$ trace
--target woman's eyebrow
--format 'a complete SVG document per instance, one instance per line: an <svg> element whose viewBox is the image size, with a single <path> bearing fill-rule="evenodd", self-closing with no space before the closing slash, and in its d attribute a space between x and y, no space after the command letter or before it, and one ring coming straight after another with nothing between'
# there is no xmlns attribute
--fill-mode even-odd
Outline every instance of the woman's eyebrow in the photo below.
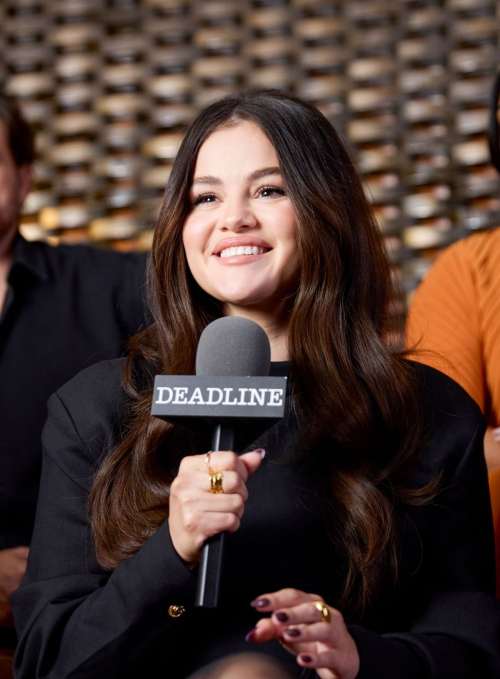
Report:
<svg viewBox="0 0 500 679"><path fill-rule="evenodd" d="M281 171L279 167L267 167L255 171L248 175L246 178L247 183L251 183L269 175L281 175ZM215 185L220 185L223 183L220 178L212 176L202 176L193 179L192 185L202 184Z"/></svg>
<svg viewBox="0 0 500 679"><path fill-rule="evenodd" d="M218 185L222 184L222 180L216 177L210 176L204 176L193 179L192 185L201 184Z"/></svg>
<svg viewBox="0 0 500 679"><path fill-rule="evenodd" d="M269 175L281 175L281 171L279 167L267 167L253 172L247 176L247 183L251 183Z"/></svg>

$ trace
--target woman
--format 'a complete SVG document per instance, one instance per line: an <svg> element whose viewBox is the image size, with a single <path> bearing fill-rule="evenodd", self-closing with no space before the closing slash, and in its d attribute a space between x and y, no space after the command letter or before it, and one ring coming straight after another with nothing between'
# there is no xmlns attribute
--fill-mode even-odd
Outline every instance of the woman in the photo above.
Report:
<svg viewBox="0 0 500 679"><path fill-rule="evenodd" d="M275 91L234 96L208 106L192 124L179 151L165 195L151 256L150 286L155 325L132 340L128 360L104 363L80 374L52 397L44 437L45 459L35 534L26 579L12 600L21 638L16 663L17 677L157 677L159 663L165 676L229 676L224 668L202 669L226 655L235 654L230 676L264 676L250 661L244 675L237 672L252 657L275 659L292 676L339 678L493 677L499 672L498 613L494 597L491 517L481 445L484 426L480 411L458 385L435 370L407 362L391 344L390 306L393 301L389 265L358 175L338 135L317 109ZM193 374L197 342L204 326L221 315L243 315L266 329L271 345L272 375L290 375L290 408L284 420L258 439L239 457L227 450L207 456L204 440L149 416L154 374ZM219 531L228 531L222 606L217 610L193 609L198 561L203 541ZM210 473L222 472L222 493L210 493Z"/></svg>

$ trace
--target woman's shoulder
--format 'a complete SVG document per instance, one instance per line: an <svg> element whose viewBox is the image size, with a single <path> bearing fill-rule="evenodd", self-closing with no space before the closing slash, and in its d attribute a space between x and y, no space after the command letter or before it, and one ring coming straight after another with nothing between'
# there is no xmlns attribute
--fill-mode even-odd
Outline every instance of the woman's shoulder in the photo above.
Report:
<svg viewBox="0 0 500 679"><path fill-rule="evenodd" d="M481 411L476 402L472 399L464 388L448 375L433 367L422 362L406 359L407 366L414 375L416 385L420 398L424 398L430 402L433 406L439 409L443 408L447 411L456 409L464 414L470 415L476 419L481 416Z"/></svg>
<svg viewBox="0 0 500 679"><path fill-rule="evenodd" d="M419 406L423 420L423 433L426 444L426 461L435 470L448 468L450 471L460 465L466 455L482 453L482 439L486 425L484 418L478 405L460 385L447 375L430 366L412 361L408 361L408 366L414 375Z"/></svg>
<svg viewBox="0 0 500 679"><path fill-rule="evenodd" d="M122 384L126 358L122 357L117 359L98 362L79 372L55 392L69 407L86 408L92 404L99 405L116 400L121 394L125 395Z"/></svg>
<svg viewBox="0 0 500 679"><path fill-rule="evenodd" d="M45 438L50 437L51 433L59 430L72 428L77 437L92 457L101 456L104 447L114 444L120 433L129 398L123 386L123 378L126 359L120 358L94 364L80 372L56 391L49 400L48 405L49 416L44 433Z"/></svg>

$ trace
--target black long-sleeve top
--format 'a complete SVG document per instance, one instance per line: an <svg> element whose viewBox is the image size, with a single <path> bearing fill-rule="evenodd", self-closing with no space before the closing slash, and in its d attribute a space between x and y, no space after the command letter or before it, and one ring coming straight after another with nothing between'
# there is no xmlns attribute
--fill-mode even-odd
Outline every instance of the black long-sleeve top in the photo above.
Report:
<svg viewBox="0 0 500 679"><path fill-rule="evenodd" d="M193 607L197 572L189 570L173 548L166 520L133 557L124 561L112 572L105 572L95 560L85 503L96 467L118 438L126 400L121 384L122 360L101 363L84 371L57 392L49 401L49 418L43 435L44 461L36 524L25 581L11 598L20 639L15 664L16 679L129 679L156 675L159 665L165 678L181 679L205 664L230 653L257 650L272 654L287 665L295 677L308 676L276 641L252 647L243 640L260 615L248 605L257 596L289 586L316 594L335 607L341 587L340 561L327 537L314 471L304 463L280 464L284 450L293 446L294 422L282 421L253 443L266 447L267 455L260 468L248 480L249 495L240 529L228 537L221 609L204 611ZM419 487L442 473L439 496L423 507L407 507L398 518L399 575L397 585L386 591L356 624L348 620L348 627L358 646L361 663L358 679L492 679L500 676L500 611L494 596L493 539L486 470L482 450L484 422L477 406L455 382L433 369L415 366L425 407L428 436L421 460L408 483ZM177 619L167 615L170 605L183 605L187 612ZM273 363L272 374L283 374L287 365Z"/></svg>

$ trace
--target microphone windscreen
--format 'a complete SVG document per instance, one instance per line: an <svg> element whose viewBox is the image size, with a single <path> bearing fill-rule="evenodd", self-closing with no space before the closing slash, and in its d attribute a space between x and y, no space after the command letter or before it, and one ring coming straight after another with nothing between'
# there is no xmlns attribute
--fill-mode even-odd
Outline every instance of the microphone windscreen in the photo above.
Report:
<svg viewBox="0 0 500 679"><path fill-rule="evenodd" d="M213 376L231 375L236 376L268 376L270 369L270 344L266 332L256 323L245 318L232 316L219 318L207 326L202 333L198 346L196 358L196 375Z"/></svg>

